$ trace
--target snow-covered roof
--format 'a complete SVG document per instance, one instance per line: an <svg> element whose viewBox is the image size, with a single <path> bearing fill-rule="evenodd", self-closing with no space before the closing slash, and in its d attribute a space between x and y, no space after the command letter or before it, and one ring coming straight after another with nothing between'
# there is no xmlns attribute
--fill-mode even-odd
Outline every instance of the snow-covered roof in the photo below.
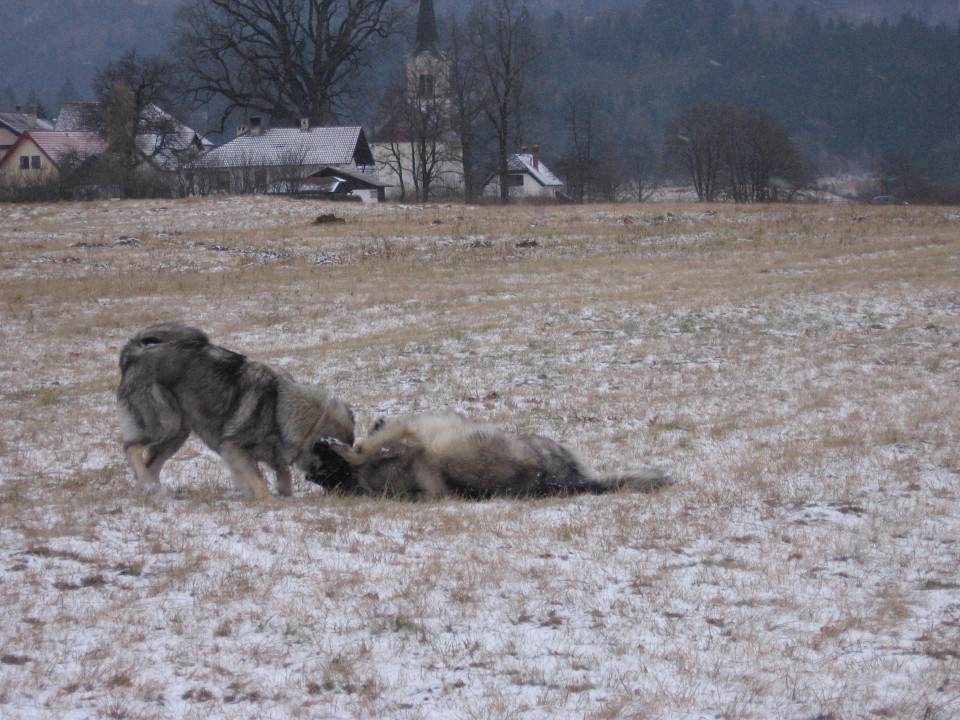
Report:
<svg viewBox="0 0 960 720"><path fill-rule="evenodd" d="M293 164L311 166L342 165L373 165L373 158L361 126L329 126L305 129L293 128L268 128L255 132L248 132L205 154L202 161L205 166L223 167L281 166Z"/></svg>
<svg viewBox="0 0 960 720"><path fill-rule="evenodd" d="M192 147L199 151L212 148L213 143L203 138L195 131L156 105L152 103L144 109L143 114L147 125L154 128L164 127L169 128L169 132L149 132L138 135L137 145L142 154L161 166L174 167L178 164L178 154ZM56 124L56 129L64 131L88 131L92 130L99 103L95 101L72 101L63 103Z"/></svg>
<svg viewBox="0 0 960 720"><path fill-rule="evenodd" d="M74 131L91 130L91 119L95 113L98 105L97 101L68 101L62 103L54 128L58 131Z"/></svg>
<svg viewBox="0 0 960 720"><path fill-rule="evenodd" d="M544 186L555 186L560 187L564 184L557 176L552 173L542 161L534 162L534 155L527 153L519 153L508 158L508 171L511 173L525 173L530 175L539 183Z"/></svg>
<svg viewBox="0 0 960 720"><path fill-rule="evenodd" d="M30 114L19 112L0 112L0 126L5 127L16 134L20 135L29 130L35 129L42 130L54 130L53 124L48 121L41 118L37 118L34 114Z"/></svg>

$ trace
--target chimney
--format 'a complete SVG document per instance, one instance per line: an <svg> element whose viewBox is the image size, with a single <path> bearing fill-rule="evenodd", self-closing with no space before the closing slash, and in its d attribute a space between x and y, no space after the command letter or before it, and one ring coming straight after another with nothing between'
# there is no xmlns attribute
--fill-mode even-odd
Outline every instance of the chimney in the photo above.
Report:
<svg viewBox="0 0 960 720"><path fill-rule="evenodd" d="M236 132L236 136L238 137L248 132L248 127L243 121L237 125Z"/></svg>
<svg viewBox="0 0 960 720"><path fill-rule="evenodd" d="M262 128L261 127L261 117L251 117L249 121L250 129L250 136L255 137L260 136Z"/></svg>
<svg viewBox="0 0 960 720"><path fill-rule="evenodd" d="M538 143L533 146L533 166L535 170L539 170L539 155L540 147Z"/></svg>
<svg viewBox="0 0 960 720"><path fill-rule="evenodd" d="M528 154L528 146L524 145L521 145L520 150L520 155L524 155Z"/></svg>
<svg viewBox="0 0 960 720"><path fill-rule="evenodd" d="M300 119L300 130L303 132L310 132L310 118L306 117Z"/></svg>

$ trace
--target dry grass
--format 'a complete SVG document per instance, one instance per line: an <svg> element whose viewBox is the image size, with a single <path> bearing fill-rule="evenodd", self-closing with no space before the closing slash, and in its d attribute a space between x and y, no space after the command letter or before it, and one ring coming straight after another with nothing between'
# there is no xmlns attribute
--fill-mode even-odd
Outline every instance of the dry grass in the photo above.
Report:
<svg viewBox="0 0 960 720"><path fill-rule="evenodd" d="M521 718L712 717L734 718L953 717L960 711L960 575L958 569L960 449L960 214L951 209L839 206L794 207L622 206L580 208L338 207L343 225L312 225L322 206L279 199L228 199L7 206L0 236L0 394L0 568L0 716ZM660 496L422 504L324 496L301 482L292 501L240 502L218 460L194 441L168 467L173 500L139 497L118 453L113 405L118 347L140 325L180 317L204 327L215 340L326 386L353 403L362 429L379 414L452 407L505 427L566 438L603 471L658 462L673 470L679 485Z"/></svg>

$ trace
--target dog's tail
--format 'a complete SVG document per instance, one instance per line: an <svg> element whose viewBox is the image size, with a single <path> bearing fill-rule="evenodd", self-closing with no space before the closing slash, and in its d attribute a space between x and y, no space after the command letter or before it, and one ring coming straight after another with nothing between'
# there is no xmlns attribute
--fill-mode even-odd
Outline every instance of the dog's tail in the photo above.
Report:
<svg viewBox="0 0 960 720"><path fill-rule="evenodd" d="M155 345L182 342L188 342L202 344L209 344L209 338L205 333L197 328L180 323L172 322L167 322L147 326L130 338L120 353L119 364L122 372L148 348Z"/></svg>
<svg viewBox="0 0 960 720"><path fill-rule="evenodd" d="M673 478L664 469L652 467L634 471L611 472L599 475L595 481L599 487L606 491L616 491L621 490L644 493L652 493L662 490L674 484Z"/></svg>

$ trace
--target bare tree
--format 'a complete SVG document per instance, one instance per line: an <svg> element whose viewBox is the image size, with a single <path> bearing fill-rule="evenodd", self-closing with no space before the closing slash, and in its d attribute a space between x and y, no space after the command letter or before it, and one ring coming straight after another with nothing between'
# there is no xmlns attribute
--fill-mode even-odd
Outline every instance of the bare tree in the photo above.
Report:
<svg viewBox="0 0 960 720"><path fill-rule="evenodd" d="M390 83L383 98L381 111L387 118L378 133L386 150L381 159L397 177L400 187L400 200L406 199L407 186L410 182L418 202L428 202L458 158L458 141L451 129L449 103L445 97L412 91L408 77L399 77Z"/></svg>
<svg viewBox="0 0 960 720"><path fill-rule="evenodd" d="M686 173L692 181L699 201L715 201L719 190L723 147L719 106L711 103L704 103L684 111L671 122L668 128L666 142L666 155L668 162L677 170Z"/></svg>
<svg viewBox="0 0 960 720"><path fill-rule="evenodd" d="M334 121L355 77L367 66L373 41L387 37L403 14L396 0L191 0L179 11L177 23L177 45L189 78L189 90L195 100L206 103L217 97L225 101L221 117L221 130L229 114L237 109L259 113L276 121L290 122L309 117L314 123Z"/></svg>
<svg viewBox="0 0 960 720"><path fill-rule="evenodd" d="M474 55L478 70L482 78L484 99L482 112L493 128L497 146L497 173L499 180L501 202L506 203L509 198L508 161L514 123L518 121L526 103L531 103L532 99L527 92L531 74L540 56L540 45L533 28L525 0L476 0L467 20L469 36L474 45Z"/></svg>
<svg viewBox="0 0 960 720"><path fill-rule="evenodd" d="M396 94L399 90L393 83L383 97L381 110L387 119L378 131L378 140L385 149L385 154L378 156L378 161L386 166L395 175L399 190L399 201L404 202L407 198L407 176L410 169L407 144L402 134L401 119L393 110L395 103L398 99Z"/></svg>
<svg viewBox="0 0 960 720"><path fill-rule="evenodd" d="M169 61L154 57L140 58L132 48L96 73L92 86L98 101L87 106L88 117L82 118L82 124L91 128L106 141L111 167L114 171L111 182L123 196L138 194L144 191L147 181L137 173L143 162L164 149L164 137L177 132L176 121L160 108L170 104L175 93L175 68ZM150 138L151 142L147 145L143 138Z"/></svg>
<svg viewBox="0 0 960 720"><path fill-rule="evenodd" d="M666 141L668 156L678 165L684 167L692 180L700 200L712 201L718 199L722 191L736 202L763 202L789 198L806 180L803 162L786 129L766 113L744 109L730 104L702 103L682 113L671 124Z"/></svg>
<svg viewBox="0 0 960 720"><path fill-rule="evenodd" d="M658 154L649 141L640 134L624 151L623 158L624 179L629 187L629 194L636 202L643 202L649 199L658 186L659 180L658 168L659 162Z"/></svg>
<svg viewBox="0 0 960 720"><path fill-rule="evenodd" d="M559 167L565 177L568 190L575 201L581 203L589 201L593 196L601 194L598 187L604 174L600 165L601 158L609 159L609 152L605 145L607 127L602 112L600 95L588 88L579 85L567 92L562 103L562 117L568 132L569 152L560 160ZM603 184L608 185L610 177L605 177Z"/></svg>
<svg viewBox="0 0 960 720"><path fill-rule="evenodd" d="M476 47L470 43L467 36L468 29L463 22L451 15L449 19L446 52L449 63L450 122L460 141L460 159L463 169L464 197L467 203L476 201L482 190L483 175L487 170L479 160L489 148L491 138L489 133L485 133L482 125L484 102L484 81L474 52Z"/></svg>
<svg viewBox="0 0 960 720"><path fill-rule="evenodd" d="M304 175L305 168L304 164L307 154L307 147L303 145L292 145L278 152L277 159L277 164L273 171L269 180L271 190L291 194L299 193L303 188L306 179Z"/></svg>

